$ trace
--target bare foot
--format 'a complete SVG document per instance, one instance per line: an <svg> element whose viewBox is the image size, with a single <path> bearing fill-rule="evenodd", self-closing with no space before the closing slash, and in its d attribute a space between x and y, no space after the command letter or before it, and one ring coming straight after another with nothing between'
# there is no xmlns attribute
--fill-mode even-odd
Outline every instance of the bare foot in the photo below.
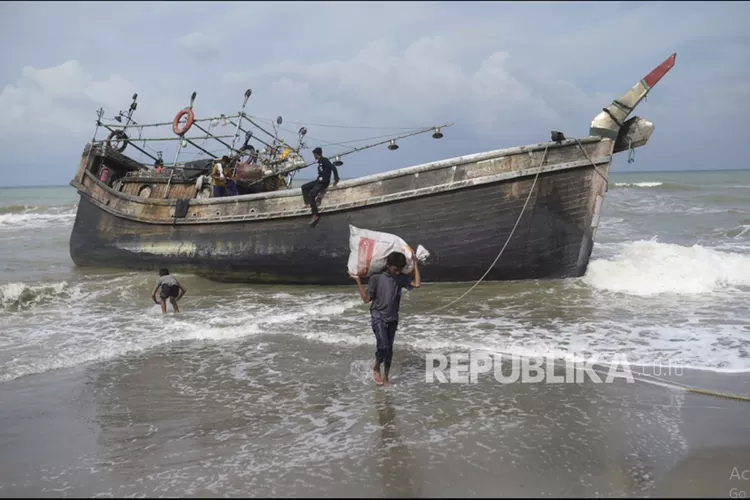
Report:
<svg viewBox="0 0 750 500"><path fill-rule="evenodd" d="M392 385L387 377L383 379L382 385L387 387Z"/></svg>
<svg viewBox="0 0 750 500"><path fill-rule="evenodd" d="M382 378L381 380L381 375L379 370L374 370L373 373L373 378L377 386L378 385L382 385L383 383Z"/></svg>
<svg viewBox="0 0 750 500"><path fill-rule="evenodd" d="M316 215L312 217L309 224L312 226L314 226L318 221L320 217Z"/></svg>

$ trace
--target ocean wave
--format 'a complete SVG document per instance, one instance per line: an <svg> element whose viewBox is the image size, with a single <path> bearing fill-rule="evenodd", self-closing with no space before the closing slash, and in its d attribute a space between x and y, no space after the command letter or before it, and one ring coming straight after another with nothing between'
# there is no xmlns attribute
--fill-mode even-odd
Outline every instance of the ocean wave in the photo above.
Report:
<svg viewBox="0 0 750 500"><path fill-rule="evenodd" d="M79 284L72 286L66 281L40 284L8 283L0 286L0 305L9 313L0 324L8 333L0 336L0 352L21 349L25 352L0 363L0 382L59 369L65 369L140 353L178 342L193 341L223 342L236 340L277 329L279 334L300 331L315 336L322 333L306 326L310 320L324 325L362 302L358 299L349 297L343 299L337 294L311 294L302 298L288 294L275 294L283 299L278 300L253 292L239 292L230 302L188 308L179 315L162 316L160 308L144 297L152 282L142 274L130 273L123 276L108 277L96 276L86 278ZM47 305L44 316L37 316L32 327L27 319L39 305ZM137 308L127 306L135 303L142 303ZM119 298L120 307L111 304ZM61 315L68 319L61 323Z"/></svg>
<svg viewBox="0 0 750 500"><path fill-rule="evenodd" d="M632 183L622 182L615 182L613 186L620 187L639 187L643 188L656 187L662 186L664 184L661 182L636 182Z"/></svg>
<svg viewBox="0 0 750 500"><path fill-rule="evenodd" d="M27 284L20 282L13 282L0 285L0 307L6 311L23 310L27 310L33 307L47 303L76 298L80 298L81 293L80 286L76 285L71 287L65 280L61 282L34 284Z"/></svg>
<svg viewBox="0 0 750 500"><path fill-rule="evenodd" d="M672 294L702 294L729 287L750 286L750 256L738 253L724 252L699 245L685 246L659 242L655 240L643 240L626 243L613 258L606 260L594 260L590 262L584 281L593 287L602 290L640 296L649 296L667 293Z"/></svg>
<svg viewBox="0 0 750 500"><path fill-rule="evenodd" d="M38 209L39 207L27 205L12 205L8 206L0 206L0 215L7 214L20 213L24 213L33 210Z"/></svg>
<svg viewBox="0 0 750 500"><path fill-rule="evenodd" d="M569 359L582 353L593 353L606 365L607 356L626 351L628 363L659 365L670 355L677 353L670 365L721 372L750 371L750 344L745 340L750 324L729 312L718 324L704 322L706 311L683 311L681 304L691 297L661 298L647 311L643 311L643 300L617 300L618 311L612 312L590 301L609 300L601 291L615 291L638 297L668 292L696 294L750 283L750 257L699 247L684 247L642 240L613 248L620 251L610 260L594 259L585 278L563 283L550 283L548 288L564 301L566 321L546 314L533 319L534 309L546 307L523 299L523 307L516 311L506 298L465 302L458 310L435 314L420 313L434 307L436 289L411 292L404 296L398 342L404 348L424 352L481 350L496 353L511 353L519 356ZM219 290L219 301L212 291L190 294L179 315L162 316L159 307L149 300L153 277L142 272L111 275L87 275L74 285L64 281L47 283L10 283L0 286L0 303L6 312L0 324L0 382L59 369L67 369L128 356L148 356L151 351L179 343L179 355L198 356L205 342L222 352L231 353L248 338L271 335L283 337L291 349L305 349L305 342L329 344L334 350L351 350L374 346L367 310L353 288L302 293L285 288L261 292L251 287L237 287L229 294ZM566 292L569 287L596 291L579 304L580 294ZM676 309L680 309L680 324L659 324ZM633 319L623 323L622 313L631 311ZM503 291L506 285L490 284Z"/></svg>
<svg viewBox="0 0 750 500"><path fill-rule="evenodd" d="M56 207L16 206L4 207L0 208L0 231L59 226L69 225L75 218L76 214L77 204L72 206L68 205Z"/></svg>
<svg viewBox="0 0 750 500"><path fill-rule="evenodd" d="M614 182L613 184L615 188L626 189L647 189L659 191L700 191L704 186L685 184L657 181L637 181L635 182Z"/></svg>
<svg viewBox="0 0 750 500"><path fill-rule="evenodd" d="M711 232L712 235L727 238L734 240L743 240L750 239L750 223L746 220L742 220L739 225L728 229L724 228L718 228Z"/></svg>

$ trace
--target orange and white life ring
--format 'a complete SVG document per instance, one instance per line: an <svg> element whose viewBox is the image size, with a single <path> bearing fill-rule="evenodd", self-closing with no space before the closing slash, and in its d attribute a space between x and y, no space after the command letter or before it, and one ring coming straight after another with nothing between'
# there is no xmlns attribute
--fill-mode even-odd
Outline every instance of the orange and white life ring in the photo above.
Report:
<svg viewBox="0 0 750 500"><path fill-rule="evenodd" d="M194 114L191 108L187 108L180 111L175 117L173 121L173 132L175 135L182 136L190 129L194 122ZM187 114L187 122L183 128L179 128L179 122L181 118Z"/></svg>

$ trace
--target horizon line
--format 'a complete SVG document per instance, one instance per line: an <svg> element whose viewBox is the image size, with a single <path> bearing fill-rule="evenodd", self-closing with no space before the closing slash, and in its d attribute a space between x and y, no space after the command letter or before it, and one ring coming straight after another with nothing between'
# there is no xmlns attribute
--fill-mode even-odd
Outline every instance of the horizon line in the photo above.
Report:
<svg viewBox="0 0 750 500"><path fill-rule="evenodd" d="M637 174L673 173L704 172L718 172L739 171L750 170L748 167L740 167L736 168L708 169L667 170L637 170L622 172L610 172L610 175ZM0 189L42 188L54 188L71 187L70 184L42 184L38 185L0 185ZM349 180L359 178L357 177L343 177L342 175L341 180ZM294 180L302 180L309 181L315 178L297 178Z"/></svg>

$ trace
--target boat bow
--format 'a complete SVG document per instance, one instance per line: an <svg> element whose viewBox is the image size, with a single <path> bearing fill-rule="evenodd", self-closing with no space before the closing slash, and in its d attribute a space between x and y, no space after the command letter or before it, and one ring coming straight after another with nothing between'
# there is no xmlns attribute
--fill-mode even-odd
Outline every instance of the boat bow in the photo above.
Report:
<svg viewBox="0 0 750 500"><path fill-rule="evenodd" d="M626 120L637 106L674 65L676 60L676 53L673 54L632 87L628 92L618 99L614 100L610 106L604 109L593 119L590 129L590 135L608 138L613 140L617 140L622 128L628 128ZM634 117L636 121L641 119Z"/></svg>

